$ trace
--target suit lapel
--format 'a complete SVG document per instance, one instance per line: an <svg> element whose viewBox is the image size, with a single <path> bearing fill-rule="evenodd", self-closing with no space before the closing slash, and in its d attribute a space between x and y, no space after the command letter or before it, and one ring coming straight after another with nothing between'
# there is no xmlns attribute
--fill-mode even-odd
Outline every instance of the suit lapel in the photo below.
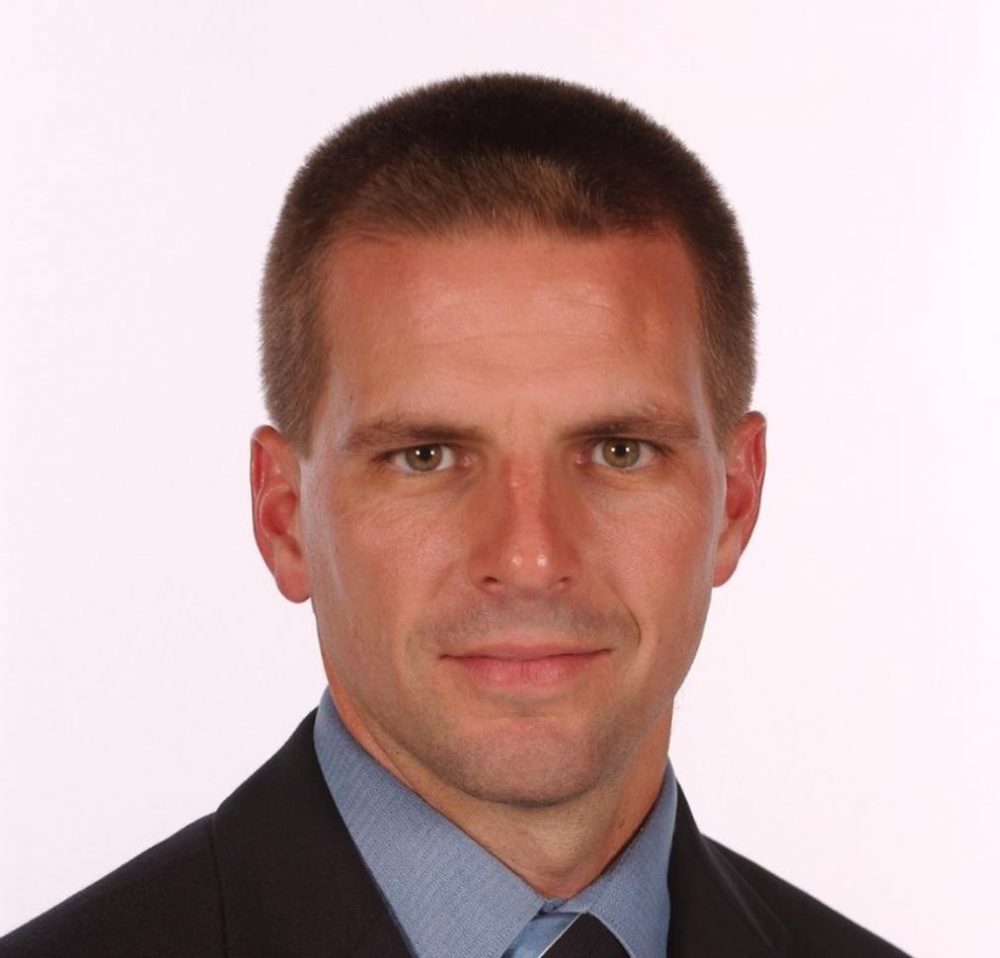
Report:
<svg viewBox="0 0 1000 958"><path fill-rule="evenodd" d="M304 720L283 748L221 805L212 823L220 883L228 958L411 958L409 953L331 799L315 757L312 738L314 712Z"/></svg>
<svg viewBox="0 0 1000 958"><path fill-rule="evenodd" d="M671 909L668 948L669 958L777 958L784 953L787 934L781 923L754 891L721 855L714 845L700 834L683 793L679 791L677 816L668 875Z"/></svg>

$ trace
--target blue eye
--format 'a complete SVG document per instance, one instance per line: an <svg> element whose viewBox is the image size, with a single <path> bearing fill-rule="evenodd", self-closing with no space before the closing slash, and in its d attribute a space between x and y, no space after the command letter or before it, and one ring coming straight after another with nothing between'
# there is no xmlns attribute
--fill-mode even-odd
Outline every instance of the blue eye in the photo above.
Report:
<svg viewBox="0 0 1000 958"><path fill-rule="evenodd" d="M427 473L439 471L453 467L457 463L454 451L451 447L443 444L426 444L407 448L391 454L388 460L394 467L405 473Z"/></svg>
<svg viewBox="0 0 1000 958"><path fill-rule="evenodd" d="M623 471L647 465L654 452L649 445L641 440L625 437L614 437L595 443L591 455L591 462Z"/></svg>

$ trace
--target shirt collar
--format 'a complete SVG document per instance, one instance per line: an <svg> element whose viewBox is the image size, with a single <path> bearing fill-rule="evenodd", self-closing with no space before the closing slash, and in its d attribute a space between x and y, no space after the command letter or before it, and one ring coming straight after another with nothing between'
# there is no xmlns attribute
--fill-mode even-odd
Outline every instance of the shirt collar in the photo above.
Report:
<svg viewBox="0 0 1000 958"><path fill-rule="evenodd" d="M567 902L546 900L486 850L421 799L363 750L341 723L329 692L323 693L314 728L314 746L324 778L352 838L416 958L466 958L470 953L485 958L498 958L538 911L588 911L605 923L623 943L632 958L665 955L669 917L667 870L677 805L676 782L670 765L657 801L639 832L607 871Z"/></svg>

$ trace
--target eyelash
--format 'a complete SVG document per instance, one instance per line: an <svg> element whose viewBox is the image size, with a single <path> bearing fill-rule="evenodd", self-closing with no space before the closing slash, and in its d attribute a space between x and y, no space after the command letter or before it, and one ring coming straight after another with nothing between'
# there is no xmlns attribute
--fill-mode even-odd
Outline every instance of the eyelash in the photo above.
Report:
<svg viewBox="0 0 1000 958"><path fill-rule="evenodd" d="M629 472L636 471L648 465L651 459L665 455L665 449L650 441L628 436L611 436L590 440L584 461L619 472ZM404 475L412 476L437 474L454 468L460 463L459 452L453 445L446 443L425 443L394 450L380 457L380 461L396 469ZM605 443L638 443L640 447L640 462L617 470L608 462L602 463L595 461L595 457ZM445 451L446 463L433 469L423 470L412 469L405 465L406 454L417 450L439 448Z"/></svg>
<svg viewBox="0 0 1000 958"><path fill-rule="evenodd" d="M606 466L614 471L627 472L636 471L649 465L650 460L661 454L663 450L654 444L644 440L629 436L613 436L599 439L593 442L590 451L589 458L593 464ZM601 463L594 460L604 446L609 443L628 444L639 444L640 461L632 465L617 470L608 462Z"/></svg>
<svg viewBox="0 0 1000 958"><path fill-rule="evenodd" d="M381 458L386 463L406 475L433 474L451 469L458 464L459 458L454 446L446 443L424 443L392 451ZM450 454L451 461L447 465L424 471L402 467L394 461L401 460L405 462L405 457L407 453L422 449L431 449L440 448Z"/></svg>

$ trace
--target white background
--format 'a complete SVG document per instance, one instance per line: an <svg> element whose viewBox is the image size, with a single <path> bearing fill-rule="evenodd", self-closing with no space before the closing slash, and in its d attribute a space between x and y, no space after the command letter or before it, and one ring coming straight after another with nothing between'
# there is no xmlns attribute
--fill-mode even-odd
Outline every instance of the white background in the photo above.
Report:
<svg viewBox="0 0 1000 958"><path fill-rule="evenodd" d="M702 827L920 956L996 955L1000 802L996 553L998 548L997 297L999 23L986 2L815 2L372 2L4 2L0 8L0 636L0 931L14 926L209 809L281 743L323 688L310 611L281 601L252 545L246 475L249 430L264 418L256 381L255 297L264 249L286 185L307 150L352 113L407 86L461 72L521 69L576 79L631 99L684 138L712 167L743 220L761 300L759 406L770 416L770 469L759 531L735 580L717 594L700 658L678 704L673 759Z"/></svg>

